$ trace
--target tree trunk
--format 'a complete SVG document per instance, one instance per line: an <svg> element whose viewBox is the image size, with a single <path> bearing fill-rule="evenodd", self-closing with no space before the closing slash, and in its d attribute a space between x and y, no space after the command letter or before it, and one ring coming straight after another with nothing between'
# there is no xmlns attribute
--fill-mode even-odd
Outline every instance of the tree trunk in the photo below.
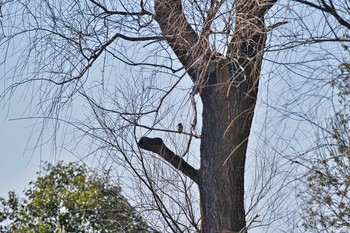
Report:
<svg viewBox="0 0 350 233"><path fill-rule="evenodd" d="M202 224L203 232L220 232L224 230L234 231L238 232L246 227L244 203L244 171L248 139L251 127L257 92L257 84L251 76L245 80L230 80L227 74L221 74L217 73L211 77L211 83L220 83L220 80L227 80L227 85L208 85L201 95L203 103L203 122L201 148L201 163L199 183L201 202L201 207L203 212L202 219Z"/></svg>

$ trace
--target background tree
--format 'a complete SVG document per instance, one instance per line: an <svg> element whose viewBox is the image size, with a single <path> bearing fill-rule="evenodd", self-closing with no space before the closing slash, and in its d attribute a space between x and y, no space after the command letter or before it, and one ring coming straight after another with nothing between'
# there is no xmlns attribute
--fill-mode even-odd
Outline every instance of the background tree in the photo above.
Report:
<svg viewBox="0 0 350 233"><path fill-rule="evenodd" d="M102 177L93 172L88 171L85 166L74 163L64 164L60 162L55 165L46 163L38 174L37 180L30 182L30 187L24 191L24 198L18 198L15 193L11 191L7 199L0 198L1 203L0 208L0 225L1 231L12 232L123 232L147 232L149 228L140 215L138 215L125 197L121 193L120 187L113 184L107 174Z"/></svg>
<svg viewBox="0 0 350 233"><path fill-rule="evenodd" d="M327 78L323 80L328 84L324 85L330 93L318 99L320 100L327 98L329 104L326 109L326 112L317 111L317 119L309 109L306 114L300 117L314 125L315 139L311 146L302 152L299 152L297 157L291 159L291 162L301 169L300 176L296 179L302 182L296 187L301 193L297 194L301 205L302 212L297 211L303 219L303 228L299 232L349 232L348 200L349 148L349 86L349 37L348 32L350 28L348 1L313 1L295 0L295 2L301 3L303 7L308 7L316 14L322 12L326 21L326 28L330 28L331 34L325 37L314 35L310 33L309 39L311 43L322 43L335 42L339 44L339 48L331 52L329 56L337 56L338 52L343 54L338 61L328 67L331 69L326 71ZM317 108L321 105L314 105Z"/></svg>
<svg viewBox="0 0 350 233"><path fill-rule="evenodd" d="M334 105L338 105L336 113L326 128L322 132L317 149L312 152L316 155L309 160L305 161L304 165L308 167L307 180L305 189L302 189L301 197L305 204L303 208L304 214L304 227L312 232L347 232L350 227L350 220L349 209L350 201L349 197L350 173L350 127L349 129L350 118L349 111L350 71L349 62L344 62L340 67L340 71L332 83L335 89L336 97Z"/></svg>

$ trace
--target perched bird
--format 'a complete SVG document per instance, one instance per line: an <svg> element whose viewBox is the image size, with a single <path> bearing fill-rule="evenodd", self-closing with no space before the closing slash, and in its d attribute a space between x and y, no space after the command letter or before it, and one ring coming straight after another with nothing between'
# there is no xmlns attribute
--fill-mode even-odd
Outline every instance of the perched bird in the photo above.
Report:
<svg viewBox="0 0 350 233"><path fill-rule="evenodd" d="M183 131L183 127L182 123L180 123L177 125L177 129L178 133L181 133Z"/></svg>

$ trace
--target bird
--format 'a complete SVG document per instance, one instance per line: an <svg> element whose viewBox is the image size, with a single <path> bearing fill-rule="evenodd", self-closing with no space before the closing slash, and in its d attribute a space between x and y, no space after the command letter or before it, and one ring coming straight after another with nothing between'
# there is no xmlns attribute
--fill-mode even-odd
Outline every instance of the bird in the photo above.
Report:
<svg viewBox="0 0 350 233"><path fill-rule="evenodd" d="M177 129L178 133L182 133L183 129L183 127L182 123L180 123L177 125Z"/></svg>

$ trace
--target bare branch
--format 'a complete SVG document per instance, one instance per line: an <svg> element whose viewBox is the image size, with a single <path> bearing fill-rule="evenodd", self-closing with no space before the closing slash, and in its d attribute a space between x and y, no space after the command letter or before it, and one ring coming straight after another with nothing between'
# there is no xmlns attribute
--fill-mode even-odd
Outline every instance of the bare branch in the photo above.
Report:
<svg viewBox="0 0 350 233"><path fill-rule="evenodd" d="M186 150L185 151L182 155L181 157L184 157L189 151L191 144L193 135L196 138L198 138L198 136L196 132L197 118L197 109L196 102L194 98L195 98L195 86L194 86L190 94L191 105L192 109L192 115L190 131L190 136L187 142Z"/></svg>
<svg viewBox="0 0 350 233"><path fill-rule="evenodd" d="M191 76L194 81L196 79L194 70L189 67L194 63L195 59L194 51L198 50L198 45L199 37L198 35L191 26L185 17L183 10L182 5L180 0L171 1L163 0L155 0L155 13L156 11L155 20L157 21L164 36L170 36L167 40L172 49L175 53L180 61L185 67Z"/></svg>
<svg viewBox="0 0 350 233"><path fill-rule="evenodd" d="M330 2L330 5L328 5L325 1L321 1L323 6L321 6L311 2L303 0L294 0L297 2L301 3L305 5L310 6L318 10L322 11L331 15L342 25L349 29L350 29L350 22L346 21L341 15L339 15L337 10L334 5L332 1L328 1Z"/></svg>
<svg viewBox="0 0 350 233"><path fill-rule="evenodd" d="M162 139L160 138L153 138L143 137L139 140L138 144L140 148L153 152L159 155L172 165L175 168L181 171L182 172L191 179L198 184L199 179L198 174L198 170L194 168L168 148L165 145Z"/></svg>
<svg viewBox="0 0 350 233"><path fill-rule="evenodd" d="M91 2L103 10L106 14L115 15L132 16L139 16L148 15L152 15L151 13L142 8L140 12L134 12L120 11L116 11L110 10L105 6L98 2L94 0L90 0Z"/></svg>
<svg viewBox="0 0 350 233"><path fill-rule="evenodd" d="M222 0L218 2L212 2L212 5L208 11L208 15L204 23L204 25L203 29L201 33L201 37L202 36L205 38L206 42L210 39L208 38L210 33L211 27L214 21L216 15L221 6L221 5L226 1Z"/></svg>

